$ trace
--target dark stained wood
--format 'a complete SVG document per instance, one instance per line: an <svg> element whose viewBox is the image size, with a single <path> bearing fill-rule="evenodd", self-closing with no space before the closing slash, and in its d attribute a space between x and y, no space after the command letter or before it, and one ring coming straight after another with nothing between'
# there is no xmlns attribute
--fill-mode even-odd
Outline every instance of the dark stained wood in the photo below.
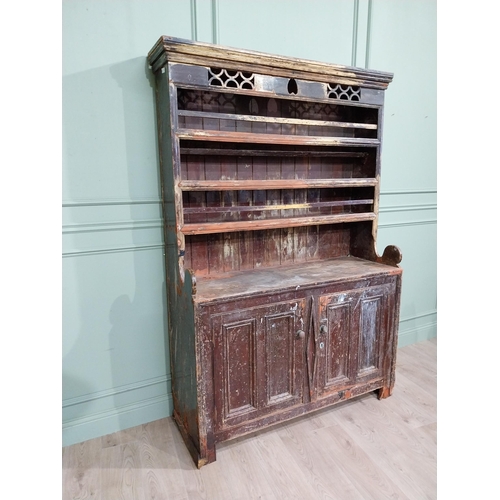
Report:
<svg viewBox="0 0 500 500"><path fill-rule="evenodd" d="M385 90L394 77L391 73L320 62L287 57L254 51L238 49L182 39L169 36L162 36L148 53L148 61L155 73L169 61L205 66L226 67L236 67L243 70L256 71L261 71L265 74L287 74L291 77L302 76L307 80L312 81L316 80L358 85Z"/></svg>
<svg viewBox="0 0 500 500"><path fill-rule="evenodd" d="M317 157L354 158L364 158L368 153L351 151L321 151L316 149L312 150L272 150L268 149L264 150L235 149L199 148L192 148L180 147L181 154L209 156L210 155L223 156L221 155L248 157L271 156L279 156L280 158L289 157Z"/></svg>
<svg viewBox="0 0 500 500"><path fill-rule="evenodd" d="M225 233L246 230L246 231L287 227L308 226L313 226L317 239L318 225L335 223L373 220L377 217L373 212L366 213L346 214L331 215L310 216L295 218L258 220L247 221L229 222L206 224L208 223L188 224L181 226L181 230L185 235L198 234Z"/></svg>
<svg viewBox="0 0 500 500"><path fill-rule="evenodd" d="M197 281L197 293L193 300L197 303L205 303L225 299L235 300L265 294L276 293L282 290L289 290L316 288L320 285L334 285L345 282L356 283L382 276L389 277L400 275L402 269L352 257L340 257L331 259L312 262L291 264L286 266L277 266L271 269L255 269L251 271L242 271L222 274L216 277L208 277Z"/></svg>
<svg viewBox="0 0 500 500"><path fill-rule="evenodd" d="M236 114L199 112L186 110L179 110L178 115L187 117L196 118L201 122L201 118L214 118L222 120L238 120L252 122L261 122L273 124L294 125L300 125L305 126L310 125L318 127L330 127L349 128L368 129L375 130L378 128L376 124L349 122L314 120L275 117L269 116L260 116ZM289 129L289 134L294 135L293 129ZM190 126L189 129L201 128L201 126L197 127ZM187 125L192 122L186 122Z"/></svg>
<svg viewBox="0 0 500 500"><path fill-rule="evenodd" d="M216 435L228 427L238 426L247 421L264 417L274 412L301 404L302 390L302 354L304 339L295 334L301 328L305 305L305 300L300 300L246 309L215 316L213 322L215 385L215 401L217 420L215 427Z"/></svg>
<svg viewBox="0 0 500 500"><path fill-rule="evenodd" d="M382 137L383 93L393 75L382 72L282 57L162 37L147 56L156 77L157 109L163 203L169 348L175 421L198 468L216 460L216 443L373 391L382 399L390 396L395 382L395 364L401 288L401 250L390 244L381 256L375 252L380 188L380 148ZM332 90L342 84L342 98Z"/></svg>
<svg viewBox="0 0 500 500"><path fill-rule="evenodd" d="M279 134L263 133L259 134L240 132L233 132L220 130L179 129L176 136L180 139L218 142L268 144L293 144L307 146L355 146L380 145L379 139L340 137L308 136L283 136Z"/></svg>
<svg viewBox="0 0 500 500"><path fill-rule="evenodd" d="M184 180L180 181L179 186L183 191L221 191L230 190L230 191L243 189L248 190L265 190L288 189L321 188L331 188L376 186L378 182L376 178L336 179L329 179L314 178L310 179L290 179L286 180L278 179L273 179L259 180L253 179L245 181L233 180L216 180L212 181L192 180ZM319 197L319 193L307 198L311 202ZM314 171L310 167L309 175L314 175ZM316 173L317 177L322 174Z"/></svg>
<svg viewBox="0 0 500 500"><path fill-rule="evenodd" d="M388 245L385 249L382 256L377 260L380 262L389 265L397 266L401 262L402 258L402 254L400 250L397 246L393 245Z"/></svg>
<svg viewBox="0 0 500 500"><path fill-rule="evenodd" d="M293 263L299 263L312 262L323 259L344 256L349 253L350 231L347 224L319 225L318 235L319 239L319 250L315 259L307 255L306 236L307 227L299 226L292 228L283 228L293 230ZM264 247L270 236L266 230L258 230L254 231L241 231L232 233L232 240L235 244L239 244L241 261L240 270L251 269L269 268L269 263L264 261ZM209 260L207 236L219 236L215 235L196 235L186 236L185 268L194 270L196 276L216 275L221 273L213 268ZM220 238L210 240L211 254L218 255L223 255L224 249L224 240ZM323 246L322 242L327 240L332 242L332 247ZM286 260L282 258L282 265L290 264L290 259ZM192 255L188 252L191 248Z"/></svg>
<svg viewBox="0 0 500 500"><path fill-rule="evenodd" d="M283 222L279 219L281 215L281 210L275 209L269 212L269 219L265 218L261 221L247 221L247 230L252 223L256 229L269 229L269 239L266 242L264 255L266 266L280 265L281 259L281 249L282 243L280 230L283 226ZM267 178L267 182L277 180L281 182L282 173L281 171L282 163L280 158L272 157L267 159L267 167L266 172ZM266 204L270 206L282 204L281 190L275 189L266 191ZM271 125L267 123L266 128L273 130ZM270 225L265 224L272 221L275 222ZM268 106L268 114L270 111Z"/></svg>
<svg viewBox="0 0 500 500"><path fill-rule="evenodd" d="M206 207L206 206L191 208L184 208L184 214L207 213L244 212L249 212L275 210L297 210L313 208L340 207L354 205L370 205L373 203L373 199L368 199L354 200L346 200L310 203L290 203L272 206L268 206L258 207L241 204L233 206L229 206ZM242 190L240 193L240 198L239 203L249 203L247 192Z"/></svg>

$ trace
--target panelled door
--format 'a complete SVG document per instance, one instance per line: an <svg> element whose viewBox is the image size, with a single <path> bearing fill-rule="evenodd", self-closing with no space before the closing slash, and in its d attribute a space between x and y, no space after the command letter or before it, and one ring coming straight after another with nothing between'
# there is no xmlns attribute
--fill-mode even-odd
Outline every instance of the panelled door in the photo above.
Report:
<svg viewBox="0 0 500 500"><path fill-rule="evenodd" d="M321 296L319 301L320 325L316 345L318 356L318 369L316 378L317 396L324 397L357 384L379 379L383 377L387 354L383 349L387 342L391 327L388 319L392 318L395 283L388 284Z"/></svg>
<svg viewBox="0 0 500 500"><path fill-rule="evenodd" d="M278 303L262 306L238 309L242 304L235 307L236 312L211 316L214 346L214 384L216 417L214 422L216 432L266 415L272 412L302 403L304 376L304 323L305 299L295 301Z"/></svg>

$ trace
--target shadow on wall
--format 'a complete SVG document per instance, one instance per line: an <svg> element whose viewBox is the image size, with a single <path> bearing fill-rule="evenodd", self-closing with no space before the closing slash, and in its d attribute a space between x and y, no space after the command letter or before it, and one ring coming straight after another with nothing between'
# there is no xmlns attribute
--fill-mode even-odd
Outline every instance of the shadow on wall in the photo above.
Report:
<svg viewBox="0 0 500 500"><path fill-rule="evenodd" d="M104 66L63 77L63 180L65 197L70 200L94 201L159 199L159 176L154 102L155 97L153 83L145 56L113 65Z"/></svg>
<svg viewBox="0 0 500 500"><path fill-rule="evenodd" d="M161 251L137 250L133 252L133 273L135 280L135 292L132 300L127 296L117 297L110 310L110 320L113 326L109 333L110 348L118 351L110 358L114 387L119 387L126 376L123 364L133 363L136 367L132 382L139 381L139 386L143 381L163 379L160 383L156 383L149 387L142 386L140 395L135 400L137 405L150 406L159 398L159 408L151 413L149 419L154 420L171 414L171 409L167 403L170 393L170 369L168 343L164 340L168 321L164 279L165 275L163 247ZM130 200L154 196L157 210L155 219L162 220L159 161L155 109L155 81L145 56L110 66L110 74L121 90L127 173ZM143 208L140 204L131 203L130 208L130 220L141 220ZM126 411L120 411L120 428L125 429L138 423L129 419ZM148 176L151 188L144 194L136 189L137 181ZM132 234L133 242L139 248L143 243L140 230L133 230ZM115 408L121 408L128 403L128 399L123 400L118 394L115 398ZM162 372L151 373L151 366L161 367ZM163 244L163 232L159 227L159 240Z"/></svg>
<svg viewBox="0 0 500 500"><path fill-rule="evenodd" d="M166 383L162 384L163 397L167 400L170 395L170 362L168 344L164 339L168 320L165 291L165 269L163 250L154 252L137 250L133 252L134 260L135 293L132 301L127 301L121 296L114 302L110 312L110 319L113 326L109 334L110 347L122 348L123 356L111 356L111 367L114 375L122 375L122 363L131 360L139 364L135 379L141 380L141 366L146 373L151 364L164 366L162 376L166 378ZM138 177L142 177L147 170L149 178L154 179L154 192L149 191L149 198L152 193L156 201L156 219L162 221L159 159L155 109L155 87L154 76L149 68L146 58L140 57L110 66L110 73L121 91L125 140L126 161L130 199L134 200L138 196L134 186ZM142 220L142 205L130 204L130 220ZM121 412L121 428L126 428L136 424L128 420L126 413ZM143 242L140 231L132 231L134 244L140 247ZM151 419L160 418L172 413L171 409L163 405L162 415L152 415ZM150 394L147 390L142 391L144 396L156 397L159 387ZM158 235L163 245L163 233L160 226ZM120 399L116 397L116 407L122 407ZM123 311L130 314L128 319L122 318ZM148 152L147 159L143 158L146 144ZM120 377L114 377L115 387L120 381ZM144 336L148 337L149 345L143 343ZM150 404L149 398L144 404Z"/></svg>
<svg viewBox="0 0 500 500"><path fill-rule="evenodd" d="M63 101L64 191L66 199L77 202L71 208L71 223L91 223L96 228L69 235L72 247L78 250L77 255L65 258L66 288L71 305L63 310L68 316L63 341L66 346L63 362L63 403L65 407L63 421L87 422L107 418L108 425L122 429L135 425L139 415L152 415L152 419L161 418L172 411L167 400L170 396L168 352L164 337L167 320L164 279L163 238L161 227L154 228L157 239L153 248L148 248L144 220L147 213L157 227L161 217L159 167L155 111L154 80L144 56L120 63L70 75L63 79ZM84 203L78 205L79 201L93 202L91 208ZM127 251L120 250L120 246L129 246Z"/></svg>

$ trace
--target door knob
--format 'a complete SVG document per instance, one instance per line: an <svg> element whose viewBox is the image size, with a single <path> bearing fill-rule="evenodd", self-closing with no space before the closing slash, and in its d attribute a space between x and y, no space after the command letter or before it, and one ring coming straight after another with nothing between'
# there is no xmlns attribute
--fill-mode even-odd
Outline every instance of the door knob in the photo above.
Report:
<svg viewBox="0 0 500 500"><path fill-rule="evenodd" d="M325 335L328 331L327 326L325 325L321 325L320 328L320 334L321 334Z"/></svg>
<svg viewBox="0 0 500 500"><path fill-rule="evenodd" d="M301 330L298 330L296 333L296 337L297 339L301 338L299 339L304 339L305 337L305 331Z"/></svg>

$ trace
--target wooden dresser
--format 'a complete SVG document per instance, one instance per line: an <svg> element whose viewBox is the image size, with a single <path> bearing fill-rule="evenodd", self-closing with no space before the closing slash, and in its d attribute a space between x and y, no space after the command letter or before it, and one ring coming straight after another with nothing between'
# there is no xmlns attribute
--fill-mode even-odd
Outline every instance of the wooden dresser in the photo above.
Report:
<svg viewBox="0 0 500 500"><path fill-rule="evenodd" d="M399 266L402 254L396 246L388 246L380 257L376 249L384 93L393 76L389 73L265 54L162 36L147 55L156 79L156 103L163 203L168 327L175 420L198 468L216 460L216 443L376 390L381 399L390 395L394 385L402 270Z"/></svg>

